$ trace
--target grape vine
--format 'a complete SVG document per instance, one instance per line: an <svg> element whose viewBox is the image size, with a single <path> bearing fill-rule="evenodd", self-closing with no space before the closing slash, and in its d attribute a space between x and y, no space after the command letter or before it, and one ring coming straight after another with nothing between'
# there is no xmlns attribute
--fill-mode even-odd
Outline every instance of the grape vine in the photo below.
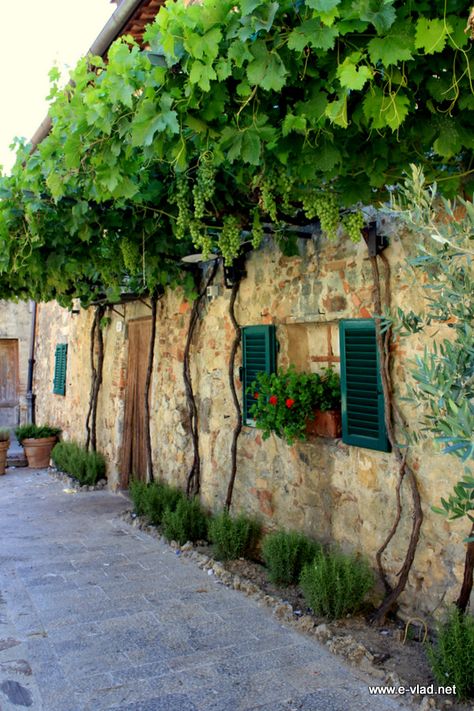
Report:
<svg viewBox="0 0 474 711"><path fill-rule="evenodd" d="M221 0L203 0L198 9L179 0L164 5L145 33L144 43L163 58L162 66L152 66L147 52L127 37L112 43L105 63L101 57L86 57L73 69L67 93L54 83L51 107L52 128L35 153L19 142L17 162L10 176L0 177L0 298L58 299L63 305L78 297L85 305L102 294L117 300L124 285L140 294L154 286L171 287L184 283L179 268L181 257L195 247L206 255L221 249L227 264L238 254L241 231L249 233L255 246L261 241L262 223L273 222L283 236L285 223L318 218L325 236L359 238L362 217L352 206L377 203L387 198L387 187L400 181L415 155L429 181L435 180L446 195L474 192L472 42L464 30L468 13L462 0L434 0L426 5L397 0L371 4L369 12L366 0L333 0L330 11L318 0ZM147 260L139 267L139 256L145 243Z"/></svg>

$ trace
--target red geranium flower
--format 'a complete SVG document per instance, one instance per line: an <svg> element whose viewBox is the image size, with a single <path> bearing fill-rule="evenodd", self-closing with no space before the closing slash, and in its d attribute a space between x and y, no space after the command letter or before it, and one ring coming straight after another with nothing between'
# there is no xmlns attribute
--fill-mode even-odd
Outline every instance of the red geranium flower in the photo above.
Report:
<svg viewBox="0 0 474 711"><path fill-rule="evenodd" d="M291 408L294 405L295 401L294 399L288 398L285 402L287 408Z"/></svg>
<svg viewBox="0 0 474 711"><path fill-rule="evenodd" d="M255 398L253 399L258 399L259 397L259 393L257 392L255 392L253 397Z"/></svg>
<svg viewBox="0 0 474 711"><path fill-rule="evenodd" d="M272 395L271 397L270 395L269 402L270 404L275 406L277 404L278 400L278 398L276 396Z"/></svg>

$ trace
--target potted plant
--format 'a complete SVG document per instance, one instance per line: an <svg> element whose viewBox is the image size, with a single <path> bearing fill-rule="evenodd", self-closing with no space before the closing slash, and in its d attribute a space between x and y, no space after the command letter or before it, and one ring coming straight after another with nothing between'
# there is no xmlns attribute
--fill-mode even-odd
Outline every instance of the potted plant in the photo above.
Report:
<svg viewBox="0 0 474 711"><path fill-rule="evenodd" d="M338 403L340 409L340 395L339 376L330 368L326 369L322 375L311 373L298 373L293 365L286 370L281 369L276 373L269 374L261 373L248 389L255 401L250 410L257 427L263 430L263 438L267 439L272 432L286 441L290 446L296 440L305 440L308 434L316 433L314 429L308 428L308 423L314 420L318 411L326 412ZM323 436L338 436L338 434L328 434L319 426L317 433Z"/></svg>
<svg viewBox="0 0 474 711"><path fill-rule="evenodd" d="M18 427L15 431L16 436L19 442L23 445L29 468L43 468L49 466L51 451L59 436L62 430L59 428L46 425L40 425L29 424Z"/></svg>
<svg viewBox="0 0 474 711"><path fill-rule="evenodd" d="M310 419L307 424L307 433L319 436L335 438L341 436L342 432L341 399L340 376L330 367L325 369L320 377L320 388L318 397L314 412L314 418Z"/></svg>
<svg viewBox="0 0 474 711"><path fill-rule="evenodd" d="M0 429L0 475L4 475L6 472L6 465L7 453L10 443L10 434L9 430L5 429Z"/></svg>

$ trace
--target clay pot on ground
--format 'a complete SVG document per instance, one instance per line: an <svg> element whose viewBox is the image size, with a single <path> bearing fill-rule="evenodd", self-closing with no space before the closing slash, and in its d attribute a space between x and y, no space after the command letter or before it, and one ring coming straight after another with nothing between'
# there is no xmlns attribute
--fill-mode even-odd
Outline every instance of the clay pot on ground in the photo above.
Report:
<svg viewBox="0 0 474 711"><path fill-rule="evenodd" d="M9 440L0 440L0 475L4 475L6 472L6 466L7 454L10 443Z"/></svg>
<svg viewBox="0 0 474 711"><path fill-rule="evenodd" d="M342 419L340 410L330 410L324 411L316 410L314 413L314 419L307 422L306 434L313 435L330 438L339 438L342 434Z"/></svg>
<svg viewBox="0 0 474 711"><path fill-rule="evenodd" d="M57 441L57 436L42 438L27 438L22 440L22 443L28 463L28 468L45 468L49 466L52 448L53 448Z"/></svg>

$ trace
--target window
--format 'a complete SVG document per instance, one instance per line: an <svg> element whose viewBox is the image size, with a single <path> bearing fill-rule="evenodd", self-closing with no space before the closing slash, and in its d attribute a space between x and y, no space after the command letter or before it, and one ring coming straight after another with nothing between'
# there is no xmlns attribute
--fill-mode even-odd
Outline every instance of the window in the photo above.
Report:
<svg viewBox="0 0 474 711"><path fill-rule="evenodd" d="M374 319L360 319L340 321L341 379L342 411L343 441L348 444L386 452L390 450L384 418L384 400L380 372L379 356L376 340L375 323Z"/></svg>
<svg viewBox="0 0 474 711"><path fill-rule="evenodd" d="M250 414L250 409L254 401L253 393L247 393L247 389L256 378L257 374L261 372L271 373L276 371L276 357L277 345L274 325L262 325L260 326L248 326L242 328L242 356L243 360L242 375L241 379L243 384L243 423L247 425L253 425L254 423Z"/></svg>
<svg viewBox="0 0 474 711"><path fill-rule="evenodd" d="M53 386L53 394L65 395L66 374L67 356L67 344L59 344L56 346L55 357L55 366Z"/></svg>

